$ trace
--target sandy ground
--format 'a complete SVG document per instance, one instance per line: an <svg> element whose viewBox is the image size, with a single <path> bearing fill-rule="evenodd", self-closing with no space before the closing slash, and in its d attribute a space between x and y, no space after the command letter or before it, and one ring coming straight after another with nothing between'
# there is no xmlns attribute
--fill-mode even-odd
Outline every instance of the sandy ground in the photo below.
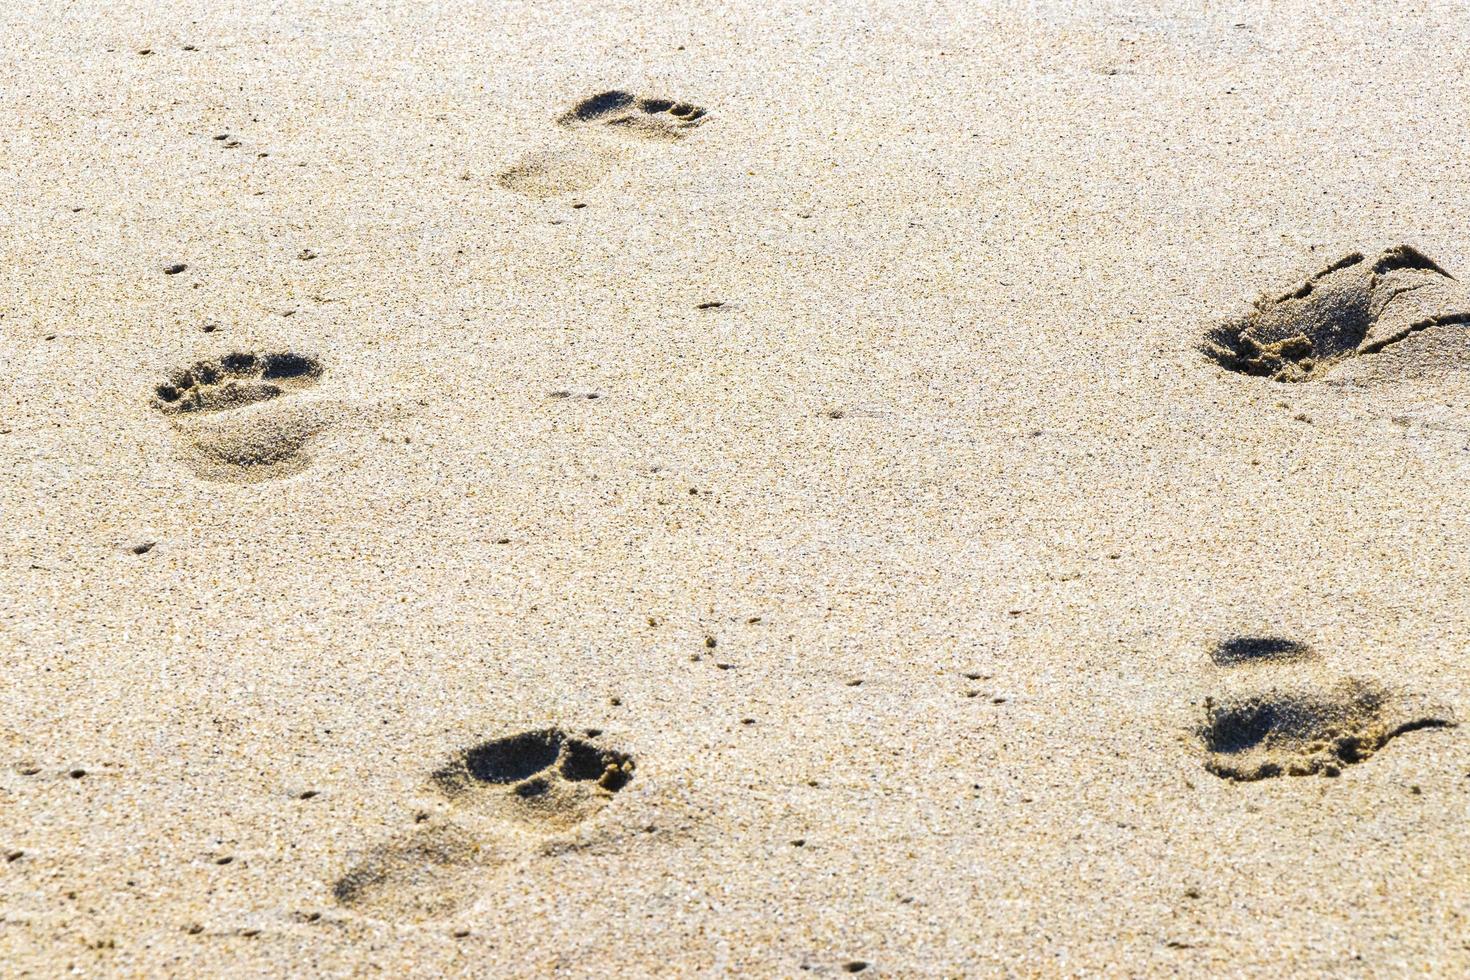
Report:
<svg viewBox="0 0 1470 980"><path fill-rule="evenodd" d="M1470 962L1470 693L1470 373L1459 283L1420 267L1374 271L1387 249L1408 243L1450 275L1470 275L1469 12L1459 3L614 4L14 2L0 9L0 666L0 958L8 975L845 975L1464 975ZM1413 322L1384 313L1404 281L1432 300ZM1391 349L1357 342L1401 323L1414 329Z"/></svg>

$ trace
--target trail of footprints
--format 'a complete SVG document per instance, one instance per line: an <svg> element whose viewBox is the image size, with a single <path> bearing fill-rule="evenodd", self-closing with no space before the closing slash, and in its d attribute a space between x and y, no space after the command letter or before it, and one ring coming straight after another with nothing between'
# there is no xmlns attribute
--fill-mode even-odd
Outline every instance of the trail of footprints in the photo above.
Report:
<svg viewBox="0 0 1470 980"><path fill-rule="evenodd" d="M1231 671L1247 670L1253 676L1227 693L1207 698L1197 734L1205 752L1205 768L1216 776L1241 783L1282 776L1339 775L1344 767L1363 762L1400 735L1424 729L1454 726L1450 712L1420 696L1361 678L1345 677L1323 684L1309 679L1316 671L1302 669L1318 657L1308 645L1277 637L1238 637L1218 644L1211 655L1216 666Z"/></svg>
<svg viewBox="0 0 1470 980"><path fill-rule="evenodd" d="M532 197L543 198L586 189L600 181L615 168L636 157L639 147L678 141L707 120L707 111L699 106L662 97L643 96L619 90L609 90L587 97L562 114L555 122L563 134L549 145L518 160L497 176L502 187Z"/></svg>
<svg viewBox="0 0 1470 980"><path fill-rule="evenodd" d="M1200 350L1225 369L1284 383L1361 383L1401 379L1470 367L1470 292L1434 261L1411 245L1399 244L1369 255L1358 251L1339 258L1291 288L1263 295L1246 314L1209 329ZM1217 667L1252 674L1250 683L1206 700L1204 718L1197 731L1210 773L1241 783L1287 775L1339 775L1344 767L1363 762L1405 732L1454 726L1452 713L1422 696L1367 679L1346 677L1327 683L1309 681L1314 653L1308 646L1278 637L1241 637L1219 644L1212 654Z"/></svg>
<svg viewBox="0 0 1470 980"><path fill-rule="evenodd" d="M377 845L332 883L332 896L345 909L379 918L413 922L443 918L477 901L497 868L535 844L595 817L635 775L633 758L599 743L596 730L577 735L552 727L489 740L458 753L429 775L429 782L448 803L455 818L426 824ZM1281 382L1348 381L1397 376L1470 364L1470 294L1442 268L1413 247L1401 244L1373 254L1351 253L1287 290L1263 296L1247 314L1210 329L1200 349L1225 369ZM1207 699L1195 732L1208 771L1228 781L1249 782L1283 776L1339 775L1345 767L1363 762L1405 733L1455 725L1451 712L1418 695L1353 676L1322 682L1311 647L1285 638L1233 637L1211 651L1223 688ZM298 397L317 385L324 368L312 357L287 351L233 353L192 364L155 386L154 406L175 427L186 460L203 479L251 483L295 473L307 464L306 445L328 422L321 412ZM681 140L706 120L707 110L689 103L610 89L581 100L555 120L560 136L498 174L501 186L532 198L586 189L637 155L638 148ZM598 396L558 390L552 398Z"/></svg>
<svg viewBox="0 0 1470 980"><path fill-rule="evenodd" d="M596 729L577 735L553 728L524 732L480 743L455 755L430 775L430 782L455 810L455 820L422 827L378 846L333 883L332 894L342 907L380 918L411 922L442 918L476 901L497 866L512 860L528 839L532 844L582 823L604 808L634 777L635 763L629 755L600 744Z"/></svg>

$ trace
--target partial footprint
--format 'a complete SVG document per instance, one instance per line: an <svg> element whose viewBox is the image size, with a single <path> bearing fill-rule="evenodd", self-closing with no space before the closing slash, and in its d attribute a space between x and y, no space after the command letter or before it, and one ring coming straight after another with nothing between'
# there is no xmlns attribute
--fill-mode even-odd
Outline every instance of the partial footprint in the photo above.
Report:
<svg viewBox="0 0 1470 980"><path fill-rule="evenodd" d="M662 98L641 97L622 91L613 90L597 94L581 101L557 119L559 124L567 127L598 126L613 127L641 137L655 139L677 139L687 130L700 124L707 112L698 106Z"/></svg>
<svg viewBox="0 0 1470 980"><path fill-rule="evenodd" d="M1229 370L1285 382L1318 380L1357 381L1425 373L1438 369L1470 367L1470 292L1430 259L1407 244L1386 249L1371 259L1357 252L1340 259L1285 293L1262 297L1249 314L1210 330L1201 350Z"/></svg>
<svg viewBox="0 0 1470 980"><path fill-rule="evenodd" d="M551 146L524 157L498 175L502 187L533 197L546 197L582 190L596 184L614 168L634 156L640 144L677 141L706 120L705 109L688 103L612 90L589 96L564 113L555 122L569 133Z"/></svg>
<svg viewBox="0 0 1470 980"><path fill-rule="evenodd" d="M431 775L431 780L456 809L455 821L423 829L380 845L333 883L333 895L343 907L380 918L414 922L442 918L475 902L496 867L508 860L515 844L530 835L534 841L582 822L606 805L632 778L635 764L629 755L594 744L595 731L579 738L555 728L521 733L482 743L460 752Z"/></svg>
<svg viewBox="0 0 1470 980"><path fill-rule="evenodd" d="M1246 696L1206 700L1206 718L1199 734L1208 754L1206 769L1218 776L1236 781L1252 781L1284 775L1338 775L1344 766L1365 761L1396 736L1421 729L1452 726L1448 713L1428 706L1422 699L1399 694L1370 681L1348 679L1326 690L1273 688Z"/></svg>
<svg viewBox="0 0 1470 980"><path fill-rule="evenodd" d="M452 824L417 831L377 847L362 861L335 882L332 891L339 904L354 911L380 918L412 922L442 918L468 905L476 897L479 882L497 862L496 857L484 849L473 836Z"/></svg>
<svg viewBox="0 0 1470 980"><path fill-rule="evenodd" d="M212 480L245 483L278 478L302 470L309 461L304 451L310 439L328 425L320 409L298 404L284 409L275 402L316 385L323 371L319 363L310 357L289 353L232 353L213 360L198 361L155 387L154 406L170 419L180 438L183 457L198 476Z"/></svg>
<svg viewBox="0 0 1470 980"><path fill-rule="evenodd" d="M555 728L517 734L479 744L461 753L432 775L436 784L454 803L493 817L560 829L583 821L597 811L631 780L635 768L631 757Z"/></svg>
<svg viewBox="0 0 1470 980"><path fill-rule="evenodd" d="M1274 636L1240 636L1221 642L1211 652L1216 666L1246 670L1246 683L1226 695L1205 698L1205 719L1196 731L1206 753L1205 769L1231 781L1252 781L1286 775L1338 775L1344 766L1365 761L1396 736L1419 729L1454 726L1452 714L1420 697L1393 690L1370 680L1347 678L1325 687L1304 679L1317 655L1308 645Z"/></svg>

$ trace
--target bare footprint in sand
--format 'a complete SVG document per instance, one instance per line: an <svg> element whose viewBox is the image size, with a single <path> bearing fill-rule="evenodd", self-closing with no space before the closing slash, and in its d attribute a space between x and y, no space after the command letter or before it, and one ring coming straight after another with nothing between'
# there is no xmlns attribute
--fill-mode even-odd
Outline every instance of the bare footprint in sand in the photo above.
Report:
<svg viewBox="0 0 1470 980"><path fill-rule="evenodd" d="M628 755L596 744L597 731L578 737L557 728L520 733L480 743L460 752L431 774L431 782L448 800L454 812L454 821L418 830L377 847L333 884L333 895L342 906L375 917L411 921L441 918L476 901L496 866L508 860L516 842L527 837L541 839L580 824L601 810L633 778L634 762Z"/></svg>
<svg viewBox="0 0 1470 980"><path fill-rule="evenodd" d="M1262 297L1248 314L1209 331L1201 350L1229 370L1285 382L1315 381L1358 382L1426 374L1438 370L1470 367L1470 292L1429 258L1410 246L1400 244L1369 257L1357 252L1336 261L1286 292Z"/></svg>
<svg viewBox="0 0 1470 980"><path fill-rule="evenodd" d="M643 146L678 141L706 120L707 111L696 105L663 98L641 96L618 90L610 90L585 98L555 120L566 133L552 145L523 157L499 175L499 183L509 190L539 198L583 190L602 180L611 170L635 158Z"/></svg>
<svg viewBox="0 0 1470 980"><path fill-rule="evenodd" d="M1273 637L1239 637L1217 645L1211 657L1218 666L1247 669L1251 678L1245 688L1205 700L1205 718L1196 731L1206 754L1205 769L1221 778L1242 782L1292 775L1338 776L1344 766L1364 762L1396 737L1420 729L1451 727L1455 724L1449 710L1430 704L1428 699L1389 688L1370 680L1348 678L1323 686L1304 679L1302 664L1317 657L1308 645Z"/></svg>
<svg viewBox="0 0 1470 980"><path fill-rule="evenodd" d="M154 407L170 419L179 437L183 459L200 478L218 481L244 483L280 478L302 470L309 462L305 445L329 423L320 406L283 405L278 401L317 385L323 369L315 359L295 353L233 353L211 360L203 360L175 373L154 389Z"/></svg>
<svg viewBox="0 0 1470 980"><path fill-rule="evenodd" d="M365 858L333 883L333 897L346 909L379 918L416 921L444 918L468 904L477 895L478 884L502 858L483 847L475 837L455 825L443 825L415 831L374 848Z"/></svg>

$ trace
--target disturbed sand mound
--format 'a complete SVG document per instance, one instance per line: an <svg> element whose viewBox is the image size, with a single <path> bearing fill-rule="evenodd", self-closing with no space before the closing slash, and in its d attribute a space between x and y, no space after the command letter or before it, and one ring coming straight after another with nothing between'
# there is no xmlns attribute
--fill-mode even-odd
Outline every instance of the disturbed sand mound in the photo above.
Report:
<svg viewBox="0 0 1470 980"><path fill-rule="evenodd" d="M1392 353L1396 355L1436 353L1429 361L1470 363L1470 293L1442 268L1410 245L1397 245L1370 257L1355 252L1333 263L1290 290L1262 297L1248 314L1210 330L1201 349L1228 370L1284 382L1321 380L1348 362ZM1410 364L1399 364L1400 370L1413 370Z"/></svg>

